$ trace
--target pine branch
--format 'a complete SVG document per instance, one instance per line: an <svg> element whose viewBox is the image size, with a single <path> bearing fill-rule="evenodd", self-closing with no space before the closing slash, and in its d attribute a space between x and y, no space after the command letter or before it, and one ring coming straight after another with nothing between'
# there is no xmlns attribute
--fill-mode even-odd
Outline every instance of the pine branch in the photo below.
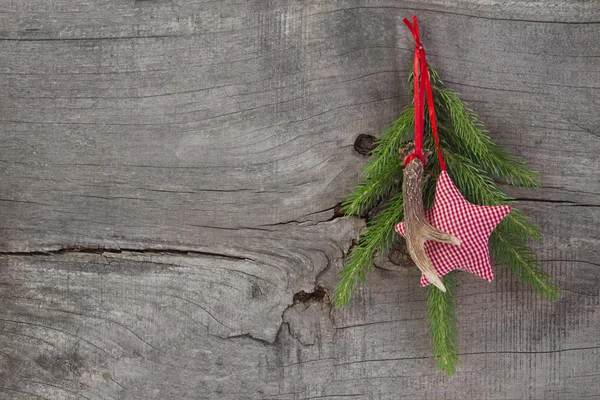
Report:
<svg viewBox="0 0 600 400"><path fill-rule="evenodd" d="M436 72L434 75L436 82L434 98L441 111L446 111L447 113L440 112L439 124L452 140L454 145L458 148L459 153L469 155L474 163L479 165L493 176L511 185L529 188L537 188L540 184L538 179L539 173L528 168L524 162L511 155L507 150L492 141L488 135L477 115L465 105L451 89L441 87L443 84Z"/></svg>
<svg viewBox="0 0 600 400"><path fill-rule="evenodd" d="M492 142L477 115L464 104L452 90L445 88L435 69L429 69L432 78L441 144L451 177L462 194L473 204L494 205L511 204L513 200L499 189L494 179L504 181L510 185L531 188L539 187L538 174L498 145ZM373 259L376 253L383 257L399 237L395 234L394 225L403 219L403 204L402 193L397 193L390 200L385 200L398 190L402 177L402 167L397 152L409 138L413 122L413 109L409 106L401 115L381 136L361 177L361 181L347 197L343 204L343 210L348 215L359 215L384 200L384 206L362 233L358 243L351 251L340 273L340 279L335 291L333 301L336 307L343 307L349 304L352 294L374 266ZM490 239L491 254L496 261L510 268L517 277L541 296L550 299L557 299L559 295L558 286L551 282L550 275L540 269L528 241L541 239L541 230L519 210L513 208L496 229ZM427 290L429 295L428 306L432 342L439 369L450 375L455 373L455 366L458 362L456 317L454 313L455 301L456 273L451 273L442 278L448 292L444 293L430 285ZM428 159L423 195L426 206L431 206L435 192L435 183L440 172L436 153ZM426 125L428 132L425 138L425 147L435 149L426 112Z"/></svg>
<svg viewBox="0 0 600 400"><path fill-rule="evenodd" d="M536 259L534 251L527 245L527 239L521 236L510 235L502 222L490 236L491 252L494 259L501 264L508 266L511 270L525 285L530 287L536 293L543 298L556 301L560 298L560 291L559 286L553 283L549 274L539 269L539 264Z"/></svg>
<svg viewBox="0 0 600 400"><path fill-rule="evenodd" d="M353 293L356 289L359 283L364 283L366 279L367 274L373 270L374 266L373 258L378 251L382 258L399 238L394 229L395 224L403 219L403 204L402 193L398 193L388 201L387 207L378 213L361 234L358 244L352 249L347 257L345 264L339 274L339 280L334 293L333 300L334 305L338 308L343 308L349 304Z"/></svg>
<svg viewBox="0 0 600 400"><path fill-rule="evenodd" d="M365 167L361 176L361 181L346 198L342 205L342 211L347 215L360 215L364 210L369 209L376 205L378 201L384 198L393 191L402 175L402 166L398 158L398 150L409 138L413 124L414 109L410 106L405 109L397 120L385 131L381 134L373 151L369 162Z"/></svg>
<svg viewBox="0 0 600 400"><path fill-rule="evenodd" d="M428 297L428 319L430 327L430 332L431 342L434 348L434 356L437 362L438 369L448 375L455 375L455 366L459 363L457 343L458 338L457 321L455 313L456 277L456 273L452 272L441 278L446 288L446 294L432 285L429 285L427 289Z"/></svg>
<svg viewBox="0 0 600 400"><path fill-rule="evenodd" d="M449 174L454 182L466 199L475 204L484 205L500 205L509 203L511 200L505 193L500 190L492 179L487 175L485 171L475 164L468 158L460 154L454 153L447 148L443 150Z"/></svg>

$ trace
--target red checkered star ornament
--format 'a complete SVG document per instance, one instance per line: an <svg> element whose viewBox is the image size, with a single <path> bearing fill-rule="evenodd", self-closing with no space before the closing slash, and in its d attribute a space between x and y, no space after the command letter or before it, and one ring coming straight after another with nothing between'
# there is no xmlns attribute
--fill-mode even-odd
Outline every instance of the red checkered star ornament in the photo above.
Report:
<svg viewBox="0 0 600 400"><path fill-rule="evenodd" d="M490 261L488 245L489 237L495 228L510 211L510 206L481 206L472 204L465 199L451 180L445 170L440 173L436 186L436 192L433 207L425 212L425 217L431 225L442 231L453 235L461 241L460 246L432 241L425 242L425 251L438 276L441 277L456 269L471 272L488 281L493 281L493 273ZM404 222L396 224L395 231L405 237ZM423 273L421 279L421 286L426 286L430 284Z"/></svg>

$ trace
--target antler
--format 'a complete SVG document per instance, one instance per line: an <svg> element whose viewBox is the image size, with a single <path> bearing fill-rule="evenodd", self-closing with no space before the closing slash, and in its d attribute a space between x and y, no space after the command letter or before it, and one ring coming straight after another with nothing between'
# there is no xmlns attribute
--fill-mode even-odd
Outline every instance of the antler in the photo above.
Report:
<svg viewBox="0 0 600 400"><path fill-rule="evenodd" d="M422 186L422 182L424 167L420 159L417 157L411 160L404 168L402 189L404 202L404 221L405 235L408 252L418 268L420 269L429 281L445 293L446 289L439 277L438 277L432 264L425 252L424 245L425 241L429 240L456 245L460 245L460 240L454 236L436 229L427 222L424 213ZM412 141L404 148L399 151L401 160L403 163L408 155L413 153L415 146Z"/></svg>

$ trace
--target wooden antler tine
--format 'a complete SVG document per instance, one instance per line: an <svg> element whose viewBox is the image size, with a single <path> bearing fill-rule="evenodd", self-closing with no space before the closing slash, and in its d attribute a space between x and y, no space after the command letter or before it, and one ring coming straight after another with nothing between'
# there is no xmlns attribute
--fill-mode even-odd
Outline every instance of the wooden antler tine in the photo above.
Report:
<svg viewBox="0 0 600 400"><path fill-rule="evenodd" d="M420 269L429 281L445 293L447 290L437 275L433 266L426 254L424 247L425 241L430 240L456 245L460 245L460 240L452 235L441 231L430 225L426 220L424 213L422 186L422 182L424 167L419 158L413 158L404 168L402 191L403 191L404 207L404 222L405 234L408 252L418 268ZM399 150L401 160L404 164L406 157L414 152L414 143L410 142L405 148Z"/></svg>

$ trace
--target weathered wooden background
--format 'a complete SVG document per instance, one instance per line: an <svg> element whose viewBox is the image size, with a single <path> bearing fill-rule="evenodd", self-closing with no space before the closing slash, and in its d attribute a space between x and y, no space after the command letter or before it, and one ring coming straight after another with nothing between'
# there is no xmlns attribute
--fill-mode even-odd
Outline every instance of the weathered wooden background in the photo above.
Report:
<svg viewBox="0 0 600 400"><path fill-rule="evenodd" d="M600 398L600 161L600 1L555 1L429 0L416 1L248 0L0 0L0 399L415 399L420 398L569 399ZM418 14L430 61L485 121L491 135L543 172L543 188L536 192L513 192L520 204L544 229L546 237L539 247L539 258L564 289L563 299L553 305L538 299L502 267L492 284L461 274L459 304L461 367L452 379L436 372L428 337L425 290L419 288L416 268L380 265L347 311L332 310L327 299L343 257L365 221L336 217L334 207L355 182L366 158L352 148L358 134L378 135L409 101L406 82L415 46L401 19Z"/></svg>

